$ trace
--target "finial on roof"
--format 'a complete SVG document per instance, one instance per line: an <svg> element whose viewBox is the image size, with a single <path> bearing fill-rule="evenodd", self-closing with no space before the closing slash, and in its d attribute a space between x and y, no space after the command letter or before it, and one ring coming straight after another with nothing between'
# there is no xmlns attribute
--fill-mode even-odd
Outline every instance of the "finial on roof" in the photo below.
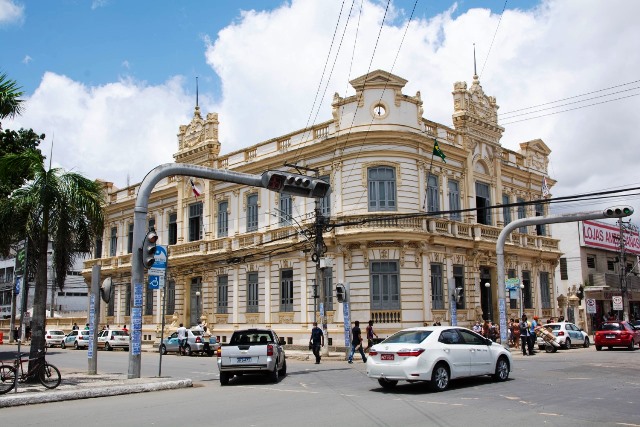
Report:
<svg viewBox="0 0 640 427"><path fill-rule="evenodd" d="M478 80L476 64L476 58L475 43L473 43L473 49L474 67L474 74L473 78L474 80Z"/></svg>

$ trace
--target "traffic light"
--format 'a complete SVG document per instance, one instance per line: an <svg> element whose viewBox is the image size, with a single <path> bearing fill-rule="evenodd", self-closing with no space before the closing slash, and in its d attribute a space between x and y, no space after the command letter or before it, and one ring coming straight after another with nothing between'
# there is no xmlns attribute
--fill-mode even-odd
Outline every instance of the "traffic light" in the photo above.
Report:
<svg viewBox="0 0 640 427"><path fill-rule="evenodd" d="M584 297L584 288L583 286L579 286L579 287L576 291L576 295L579 299L581 302Z"/></svg>
<svg viewBox="0 0 640 427"><path fill-rule="evenodd" d="M299 174L279 171L267 171L262 174L261 181L263 187L269 190L281 193L301 196L306 197L321 198L325 196L330 189L330 185L323 180Z"/></svg>
<svg viewBox="0 0 640 427"><path fill-rule="evenodd" d="M628 206L616 206L605 209L603 213L609 218L620 218L632 215L634 211L632 207Z"/></svg>
<svg viewBox="0 0 640 427"><path fill-rule="evenodd" d="M349 300L348 299L347 289L344 284L338 283L336 286L336 296L338 303L342 303Z"/></svg>
<svg viewBox="0 0 640 427"><path fill-rule="evenodd" d="M141 258L143 266L147 269L151 268L155 262L156 244L158 236L154 230L150 229L146 235L141 249L142 253L142 257Z"/></svg>

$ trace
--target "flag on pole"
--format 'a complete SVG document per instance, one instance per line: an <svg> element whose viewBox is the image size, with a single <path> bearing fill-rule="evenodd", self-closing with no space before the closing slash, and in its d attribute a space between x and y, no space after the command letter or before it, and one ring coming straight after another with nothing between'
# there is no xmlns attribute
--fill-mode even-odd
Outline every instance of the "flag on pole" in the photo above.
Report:
<svg viewBox="0 0 640 427"><path fill-rule="evenodd" d="M446 158L445 154L443 153L439 147L438 143L436 139L434 139L434 146L433 150L432 155L436 155L438 156L446 163L445 157Z"/></svg>
<svg viewBox="0 0 640 427"><path fill-rule="evenodd" d="M193 179L190 179L190 183L195 197L197 199L198 196L200 196L201 192L200 190L194 182Z"/></svg>
<svg viewBox="0 0 640 427"><path fill-rule="evenodd" d="M542 187L542 193L543 197L548 197L550 193L546 178L546 176L543 176Z"/></svg>

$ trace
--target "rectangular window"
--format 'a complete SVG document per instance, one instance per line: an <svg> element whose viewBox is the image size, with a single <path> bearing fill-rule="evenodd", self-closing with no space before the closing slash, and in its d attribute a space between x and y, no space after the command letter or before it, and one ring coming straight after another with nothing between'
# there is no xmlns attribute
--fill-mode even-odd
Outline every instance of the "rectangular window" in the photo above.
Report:
<svg viewBox="0 0 640 427"><path fill-rule="evenodd" d="M511 291L510 294L510 309L517 309L517 304L519 297L520 299L520 294L521 290L518 286L517 291ZM515 278L516 276L516 271L513 269L509 269L507 272L507 277L510 278Z"/></svg>
<svg viewBox="0 0 640 427"><path fill-rule="evenodd" d="M450 213L450 218L454 220L461 221L461 212L455 212L460 210L460 199L459 182L454 180L448 180L449 202L449 210L454 212Z"/></svg>
<svg viewBox="0 0 640 427"><path fill-rule="evenodd" d="M247 232L257 231L258 227L258 194L252 194L247 196L247 221L246 226Z"/></svg>
<svg viewBox="0 0 640 427"><path fill-rule="evenodd" d="M293 312L293 269L281 269L280 294L280 312Z"/></svg>
<svg viewBox="0 0 640 427"><path fill-rule="evenodd" d="M155 222L155 217L152 217L148 219L148 230L155 230L155 226L156 220Z"/></svg>
<svg viewBox="0 0 640 427"><path fill-rule="evenodd" d="M94 255L96 259L98 259L102 257L103 244L103 240L100 238L96 238L95 245L95 251Z"/></svg>
<svg viewBox="0 0 640 427"><path fill-rule="evenodd" d="M117 227L112 227L111 229L110 242L110 256L116 256L117 250Z"/></svg>
<svg viewBox="0 0 640 427"><path fill-rule="evenodd" d="M480 182L476 182L476 199L477 217L477 221L479 224L490 225L492 224L491 213L491 209L490 188L488 184Z"/></svg>
<svg viewBox="0 0 640 427"><path fill-rule="evenodd" d="M369 211L396 211L396 185L395 168L389 167L373 167L368 169L368 189Z"/></svg>
<svg viewBox="0 0 640 427"><path fill-rule="evenodd" d="M228 277L229 276L225 275L218 276L217 291L217 313L222 314L226 314L228 309Z"/></svg>
<svg viewBox="0 0 640 427"><path fill-rule="evenodd" d="M115 286L112 285L110 291L110 295L109 302L107 305L107 316L114 316L115 312Z"/></svg>
<svg viewBox="0 0 640 427"><path fill-rule="evenodd" d="M224 237L228 236L228 201L222 201L218 203L217 229L217 234L218 238Z"/></svg>
<svg viewBox="0 0 640 427"><path fill-rule="evenodd" d="M324 282L325 298L324 305L325 311L333 311L333 282L332 277L333 275L332 268L325 268L324 271L324 278L323 276Z"/></svg>
<svg viewBox="0 0 640 427"><path fill-rule="evenodd" d="M133 243L133 223L130 223L128 229L128 236L127 249L127 253L132 253Z"/></svg>
<svg viewBox="0 0 640 427"><path fill-rule="evenodd" d="M523 300L524 308L529 309L533 308L532 304L531 281L531 276L529 271L522 271L522 283L525 287L522 289L523 295Z"/></svg>
<svg viewBox="0 0 640 427"><path fill-rule="evenodd" d="M512 219L511 218L511 208L507 206L504 206L503 207L503 213L504 225L506 225L510 223ZM510 203L509 200L509 196L505 194L503 194L502 199L502 203L503 205L507 205Z"/></svg>
<svg viewBox="0 0 640 427"><path fill-rule="evenodd" d="M131 290L131 284L127 282L126 286L125 297L125 315L130 317L131 313L131 297L132 299Z"/></svg>
<svg viewBox="0 0 640 427"><path fill-rule="evenodd" d="M518 208L517 206L518 219L521 219L526 218L526 211L525 200L522 198L517 198ZM519 232L523 234L527 234L527 228L528 227L524 226L519 228Z"/></svg>
<svg viewBox="0 0 640 427"><path fill-rule="evenodd" d="M565 257L561 257L559 261L560 269L560 276L561 280L568 280L567 260Z"/></svg>
<svg viewBox="0 0 640 427"><path fill-rule="evenodd" d="M286 226L291 225L292 221L292 199L291 195L285 194L281 194L279 202L279 226Z"/></svg>
<svg viewBox="0 0 640 427"><path fill-rule="evenodd" d="M549 283L549 272L540 272L540 288L541 294L540 292L541 305L543 309L547 309L551 308L550 290Z"/></svg>
<svg viewBox="0 0 640 427"><path fill-rule="evenodd" d="M595 255L587 255L587 267L591 269L595 269L596 267L596 259Z"/></svg>
<svg viewBox="0 0 640 427"><path fill-rule="evenodd" d="M427 212L437 212L440 210L439 205L439 186L438 177L430 174L428 177L427 188Z"/></svg>
<svg viewBox="0 0 640 427"><path fill-rule="evenodd" d="M371 289L371 308L378 310L400 309L400 278L399 274L398 261L374 261L370 263Z"/></svg>
<svg viewBox="0 0 640 427"><path fill-rule="evenodd" d="M331 191L332 193L331 187L325 196L325 197L321 199L320 208L321 206L321 214L324 216L329 217L331 214ZM328 176L321 176L320 179L328 183L330 183L330 177Z"/></svg>
<svg viewBox="0 0 640 427"><path fill-rule="evenodd" d="M258 272L248 272L247 275L247 313L257 313L259 309L259 297L258 290L259 292L258 283Z"/></svg>
<svg viewBox="0 0 640 427"><path fill-rule="evenodd" d="M537 224L536 227L536 234L540 236L545 236L546 234L546 225L544 224ZM540 216L544 216L544 208L543 204L539 203L538 202L535 206L535 215L536 217Z"/></svg>
<svg viewBox="0 0 640 427"><path fill-rule="evenodd" d="M455 290L458 297L456 303L457 309L465 309L464 278L464 265L453 265L453 275Z"/></svg>
<svg viewBox="0 0 640 427"><path fill-rule="evenodd" d="M154 290L149 288L149 286L146 286L145 295L145 305L144 314L147 315L153 315L153 302Z"/></svg>
<svg viewBox="0 0 640 427"><path fill-rule="evenodd" d="M170 315L174 314L175 310L175 280L168 280L165 292L166 292L165 302L166 306L166 310L165 314Z"/></svg>
<svg viewBox="0 0 640 427"><path fill-rule="evenodd" d="M189 205L189 241L197 241L202 239L203 209L203 202L200 202Z"/></svg>
<svg viewBox="0 0 640 427"><path fill-rule="evenodd" d="M431 293L432 309L439 310L444 309L444 302L442 274L442 264L436 263L431 263Z"/></svg>
<svg viewBox="0 0 640 427"><path fill-rule="evenodd" d="M169 214L168 235L169 240L168 245L173 245L177 244L177 213L171 213Z"/></svg>
<svg viewBox="0 0 640 427"><path fill-rule="evenodd" d="M607 260L607 270L610 271L615 271L615 262L616 261L608 259L610 260Z"/></svg>

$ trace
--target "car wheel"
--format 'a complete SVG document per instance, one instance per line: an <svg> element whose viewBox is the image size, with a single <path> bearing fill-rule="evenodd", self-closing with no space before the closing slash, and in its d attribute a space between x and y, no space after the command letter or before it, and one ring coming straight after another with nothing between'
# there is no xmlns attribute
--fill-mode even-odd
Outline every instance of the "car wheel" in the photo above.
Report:
<svg viewBox="0 0 640 427"><path fill-rule="evenodd" d="M507 380L509 376L509 371L510 369L508 361L505 356L500 356L496 364L496 368L493 376L493 380L502 382Z"/></svg>
<svg viewBox="0 0 640 427"><path fill-rule="evenodd" d="M636 350L634 348L634 344L632 339L630 342L630 343L627 348L631 351L632 351Z"/></svg>
<svg viewBox="0 0 640 427"><path fill-rule="evenodd" d="M590 341L588 337L585 337L584 343L583 346L585 348L589 348L590 346Z"/></svg>
<svg viewBox="0 0 640 427"><path fill-rule="evenodd" d="M193 354L190 346L188 345L187 344L184 348L184 354L187 356L191 356Z"/></svg>
<svg viewBox="0 0 640 427"><path fill-rule="evenodd" d="M221 386L224 386L228 384L230 379L230 377L229 373L224 372L220 372L220 380Z"/></svg>
<svg viewBox="0 0 640 427"><path fill-rule="evenodd" d="M64 341L61 343L61 349L65 349L66 347Z"/></svg>
<svg viewBox="0 0 640 427"><path fill-rule="evenodd" d="M282 377L286 376L287 372L287 369L286 358L283 362L282 368L280 369L279 376Z"/></svg>
<svg viewBox="0 0 640 427"><path fill-rule="evenodd" d="M166 355L167 353L166 347L163 343L160 347L160 352L162 355Z"/></svg>
<svg viewBox="0 0 640 427"><path fill-rule="evenodd" d="M431 387L434 391L439 392L446 390L448 388L450 376L449 371L447 367L444 363L438 363L434 368L432 374L431 383Z"/></svg>
<svg viewBox="0 0 640 427"><path fill-rule="evenodd" d="M613 350L613 346L608 346L608 350Z"/></svg>
<svg viewBox="0 0 640 427"><path fill-rule="evenodd" d="M550 344L551 345L545 346L545 351L548 353L553 353L557 351L557 349L554 345Z"/></svg>
<svg viewBox="0 0 640 427"><path fill-rule="evenodd" d="M105 342L104 349L107 351L111 351L112 349L112 348L108 342Z"/></svg>
<svg viewBox="0 0 640 427"><path fill-rule="evenodd" d="M565 343L563 347L565 349L570 349L571 347L571 341L568 337L565 341Z"/></svg>
<svg viewBox="0 0 640 427"><path fill-rule="evenodd" d="M276 364L274 367L273 371L269 375L272 382L277 383L279 382L279 371L277 367L277 361Z"/></svg>
<svg viewBox="0 0 640 427"><path fill-rule="evenodd" d="M129 352L129 347L124 347L124 351Z"/></svg>
<svg viewBox="0 0 640 427"><path fill-rule="evenodd" d="M398 381L396 380L388 380L384 378L379 378L378 381L379 385L385 389L391 389L395 387L397 385Z"/></svg>
<svg viewBox="0 0 640 427"><path fill-rule="evenodd" d="M600 345L596 345L595 347L597 351L601 351L602 350L602 346Z"/></svg>
<svg viewBox="0 0 640 427"><path fill-rule="evenodd" d="M74 343L74 349L77 350L79 349L79 346L77 341L75 342Z"/></svg>

